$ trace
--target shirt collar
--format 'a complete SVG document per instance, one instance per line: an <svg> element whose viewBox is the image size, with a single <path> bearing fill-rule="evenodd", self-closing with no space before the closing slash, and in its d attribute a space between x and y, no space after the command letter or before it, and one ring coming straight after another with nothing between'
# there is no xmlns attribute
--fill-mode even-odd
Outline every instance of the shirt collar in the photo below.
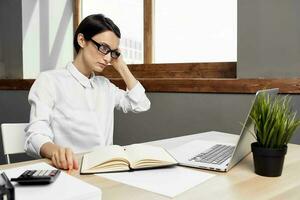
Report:
<svg viewBox="0 0 300 200"><path fill-rule="evenodd" d="M76 68L72 62L71 62L67 65L67 69L70 73L83 87L88 88L94 87L94 80L95 76L94 71L92 74L90 78L88 78L84 75Z"/></svg>

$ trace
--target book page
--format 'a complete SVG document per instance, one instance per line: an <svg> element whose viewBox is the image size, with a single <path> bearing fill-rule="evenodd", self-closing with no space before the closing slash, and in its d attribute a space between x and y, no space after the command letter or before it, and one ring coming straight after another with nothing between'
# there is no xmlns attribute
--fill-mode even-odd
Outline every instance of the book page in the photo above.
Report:
<svg viewBox="0 0 300 200"><path fill-rule="evenodd" d="M99 147L96 148L91 152L84 155L83 157L81 170L84 171L91 169L96 167L101 169L101 167L105 168L106 170L111 167L114 168L118 168L117 166L128 165L129 163L127 156L124 151L124 148L118 145L113 145L109 146ZM95 172L97 171L93 170L91 170Z"/></svg>
<svg viewBox="0 0 300 200"><path fill-rule="evenodd" d="M135 169L140 168L153 167L167 165L176 164L177 162L166 150L161 147L154 146L143 144L135 144L124 147L126 152L128 156L128 160L130 161L130 166Z"/></svg>

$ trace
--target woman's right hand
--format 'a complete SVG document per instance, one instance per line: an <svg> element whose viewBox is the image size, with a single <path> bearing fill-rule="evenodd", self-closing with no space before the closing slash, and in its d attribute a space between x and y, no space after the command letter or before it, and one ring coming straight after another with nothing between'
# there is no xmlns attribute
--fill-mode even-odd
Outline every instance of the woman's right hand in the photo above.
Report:
<svg viewBox="0 0 300 200"><path fill-rule="evenodd" d="M54 166L54 167L67 170L74 170L72 169L78 170L78 162L73 152L70 148L65 148L55 144L51 143L45 143L41 148L41 155L50 159L51 159L52 163Z"/></svg>
<svg viewBox="0 0 300 200"><path fill-rule="evenodd" d="M53 165L57 168L68 170L73 170L73 169L77 170L78 168L78 162L72 150L69 148L60 147L57 151L54 151L51 158Z"/></svg>

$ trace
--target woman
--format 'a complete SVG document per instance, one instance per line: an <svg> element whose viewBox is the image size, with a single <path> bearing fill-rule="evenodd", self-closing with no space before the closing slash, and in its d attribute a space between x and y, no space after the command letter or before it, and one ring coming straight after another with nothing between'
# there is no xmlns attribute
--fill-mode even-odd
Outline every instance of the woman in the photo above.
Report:
<svg viewBox="0 0 300 200"><path fill-rule="evenodd" d="M51 159L54 166L63 169L78 169L78 162L74 156L74 153L84 152L88 151L97 146L111 145L113 142L113 128L114 108L122 109L126 113L127 111L140 112L150 109L150 102L146 96L144 88L135 78L131 73L126 65L118 48L121 36L119 28L108 18L101 14L97 14L88 16L81 22L76 31L74 37L74 44L77 54L73 62L68 64L66 68L42 72L31 87L28 99L31 106L30 123L26 129L25 151L30 155L38 157L43 157ZM124 80L127 86L127 91L122 90L113 85L107 78L100 76L95 76L94 72L101 72L110 63Z"/></svg>

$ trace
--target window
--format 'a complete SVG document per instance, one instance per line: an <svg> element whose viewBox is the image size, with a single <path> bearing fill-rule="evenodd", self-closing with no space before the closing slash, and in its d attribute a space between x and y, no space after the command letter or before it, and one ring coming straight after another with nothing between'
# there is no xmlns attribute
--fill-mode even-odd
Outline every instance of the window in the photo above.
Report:
<svg viewBox="0 0 300 200"><path fill-rule="evenodd" d="M207 62L228 62L237 60L237 0L201 0L193 1L171 0L156 0L154 10L154 62L157 63Z"/></svg>
<svg viewBox="0 0 300 200"><path fill-rule="evenodd" d="M128 64L136 64L143 63L143 1L139 0L131 0L127 1L121 0L82 0L82 19L91 14L102 13L106 16L110 18L117 24L121 31L120 49L121 49L123 56L125 60Z"/></svg>
<svg viewBox="0 0 300 200"><path fill-rule="evenodd" d="M142 83L148 91L192 92L199 91L215 91L216 86L214 81L201 80L198 78L236 78L236 21L230 22L228 21L236 17L235 13L228 17L225 21L231 23L231 27L226 30L222 29L214 29L217 25L209 27L212 30L217 30L213 38L217 38L216 43L221 42L213 50L220 50L220 46L226 46L226 42L231 43L231 48L226 49L232 52L222 51L228 54L215 60L213 57L197 59L201 53L205 55L208 48L201 49L197 48L192 49L190 45L180 47L178 52L174 51L178 47L179 43L168 45L175 39L161 33L163 32L155 29L160 27L165 28L176 28L176 23L168 24L168 21L172 18L161 19L164 15L164 11L157 8L159 5L165 6L169 9L178 9L182 10L186 5L181 1L175 3L177 7L172 6L174 2L169 0L165 3L160 0L132 0L128 1L114 0L76 0L74 10L74 23L75 29L83 18L90 14L97 13L103 13L114 21L120 28L122 32L121 48L131 71ZM107 77L119 87L124 88L124 83L119 74L112 68L107 68L101 74ZM220 10L224 9L223 3L217 4L217 0L213 0L214 4L207 3L208 8L216 10L213 6L220 6ZM189 59L183 59L185 54L183 53L189 53ZM173 15L178 11L172 10L168 15ZM196 33L200 33L204 30L202 26ZM230 12L237 12L236 8L232 8ZM203 84L212 84L207 87L203 87ZM175 30L171 34L176 37ZM215 23L220 22L215 17ZM179 35L185 32L178 31ZM191 38L188 34L185 39ZM185 20L190 21L191 16ZM198 1L194 1L199 7ZM230 4L235 6L237 2ZM228 35L235 38L227 38ZM194 40L188 42L194 44ZM211 24L205 21L204 21L207 25ZM210 37L211 32L207 31ZM163 56L168 59L163 60ZM163 61L168 63L158 63ZM199 38L195 32L196 38ZM196 48L201 45L195 45ZM194 84L200 84L199 87ZM158 11L154 11L156 7ZM194 23L198 23L197 19ZM226 36L227 40L223 40ZM153 55L156 55L155 60ZM196 86L191 87L191 84ZM233 2L235 0L228 0ZM157 54L160 54L160 58ZM205 1L200 2L205 3Z"/></svg>
<svg viewBox="0 0 300 200"><path fill-rule="evenodd" d="M174 63L197 62L232 62L237 60L237 0L228 0L224 1L218 0L212 0L208 1L204 0L193 1L189 3L179 0L153 0L151 4L145 4L153 8L152 14L145 21L153 19L154 23L150 23L153 27L152 36L152 51L154 52L153 63ZM123 52L126 62L132 64L139 63L143 63L144 37L149 37L149 35L143 35L144 22L144 4L142 0L132 0L128 1L116 0L82 0L82 19L90 14L99 13L103 13L107 16L113 19L120 28L122 33L122 37L120 46Z"/></svg>
<svg viewBox="0 0 300 200"><path fill-rule="evenodd" d="M95 2L91 12L101 12L105 8L105 13L115 20L123 31L123 38L130 38L121 42L122 48L135 48L139 50L129 52L125 50L124 54L128 55L127 62L133 57L137 58L144 57L144 64L128 65L132 72L142 83L148 92L200 92L253 93L260 88L279 87L282 93L288 93L299 94L299 78L247 79L236 79L236 62L235 56L236 36L236 30L237 0L211 0L207 1L201 0L187 1L171 0L118 0L92 0L58 1L53 1L53 5L47 1L35 1L30 4L24 4L25 0L19 3L22 9L16 11L15 20L20 21L20 11L22 15L23 44L27 41L30 46L31 55L22 54L23 60L23 65L28 65L31 71L38 72L37 68L45 69L58 65L62 67L73 57L72 50L73 29L71 25L72 21L72 1L74 6L74 27L76 28L81 20L81 15L88 15L82 11L82 6L84 10L87 2ZM157 27L164 21L162 28L169 28L174 25L165 23L172 19L179 23L177 16L181 16L187 21L192 20L192 14L202 11L204 19L213 19L217 23L235 17L228 30L223 29L216 32L213 38L225 38L222 36L229 35L228 40L219 40L220 44L215 48L216 52L224 47L230 50L230 44L233 51L229 51L224 57L226 61L235 61L235 62L225 62L203 63L206 58L200 59L195 59L195 63L182 63L183 61L191 62L194 57L187 61L186 56L177 56L187 52L189 56L195 54L197 57L210 47L206 48L202 51L198 49L196 53L190 53L190 48L185 47L174 53L175 47L163 43L172 41L177 46L176 39L165 38L165 42ZM29 90L34 80L25 80L15 76L15 79L0 80L0 89L5 90ZM125 86L124 82L112 68L106 68L105 72L111 80L119 86ZM240 20L242 31L245 26L255 27L256 23L251 17L251 12L247 12L247 21L243 15ZM133 38L139 42L134 43L131 36L125 36L126 28L122 28L122 20L126 19L125 25L135 25L127 30L138 33L139 39ZM3 66L4 58L12 57L14 62L4 65L6 68L2 69L2 73L9 69L15 70L12 65L16 62L15 53L5 57L2 52L0 67ZM161 60L158 56L169 53L176 57L176 59L168 59L169 64L151 64L153 60L157 62ZM44 36L41 45L37 45L41 37L36 37L30 40L25 38L36 34L27 34L32 29L36 33ZM274 6L274 15L264 13L256 19L269 20L271 16L275 16L278 4ZM105 7L117 7L117 3L122 5L114 17ZM160 5L165 5L172 9L180 4L180 11L164 10ZM138 13L145 18L133 17L127 18L124 14ZM242 4L238 6L242 11L249 10L249 4ZM48 25L49 15L54 7L55 16ZM134 5L127 8L124 2L128 5L130 4L139 5L138 11L132 11ZM152 48L158 48L155 55L152 60ZM18 73L22 75L22 69L17 62ZM38 26L35 22L46 21ZM246 37L245 32L238 37ZM33 62L29 64L24 59L30 60ZM209 24L213 30L215 24ZM201 47L203 43L199 43L196 47ZM45 66L41 58L47 61ZM207 31L202 26L200 31ZM200 3L207 6L205 10ZM250 10L259 6L253 5ZM271 27L276 28L276 22ZM26 45L21 50L26 51ZM16 9L4 7L8 10ZM139 54L142 48L144 53ZM188 10L193 11L182 14ZM158 55L159 50L164 50ZM193 3L190 7L187 3ZM3 11L2 14L10 14ZM63 17L58 20L59 15ZM4 44L5 38L0 47ZM121 15L123 19L118 19ZM40 30L40 26L45 27ZM9 34L7 38L12 38ZM3 24L7 21L2 20ZM16 44L11 46L15 48ZM35 14L39 13L40 17ZM161 18L166 15L165 19ZM168 15L163 12L168 12Z"/></svg>

